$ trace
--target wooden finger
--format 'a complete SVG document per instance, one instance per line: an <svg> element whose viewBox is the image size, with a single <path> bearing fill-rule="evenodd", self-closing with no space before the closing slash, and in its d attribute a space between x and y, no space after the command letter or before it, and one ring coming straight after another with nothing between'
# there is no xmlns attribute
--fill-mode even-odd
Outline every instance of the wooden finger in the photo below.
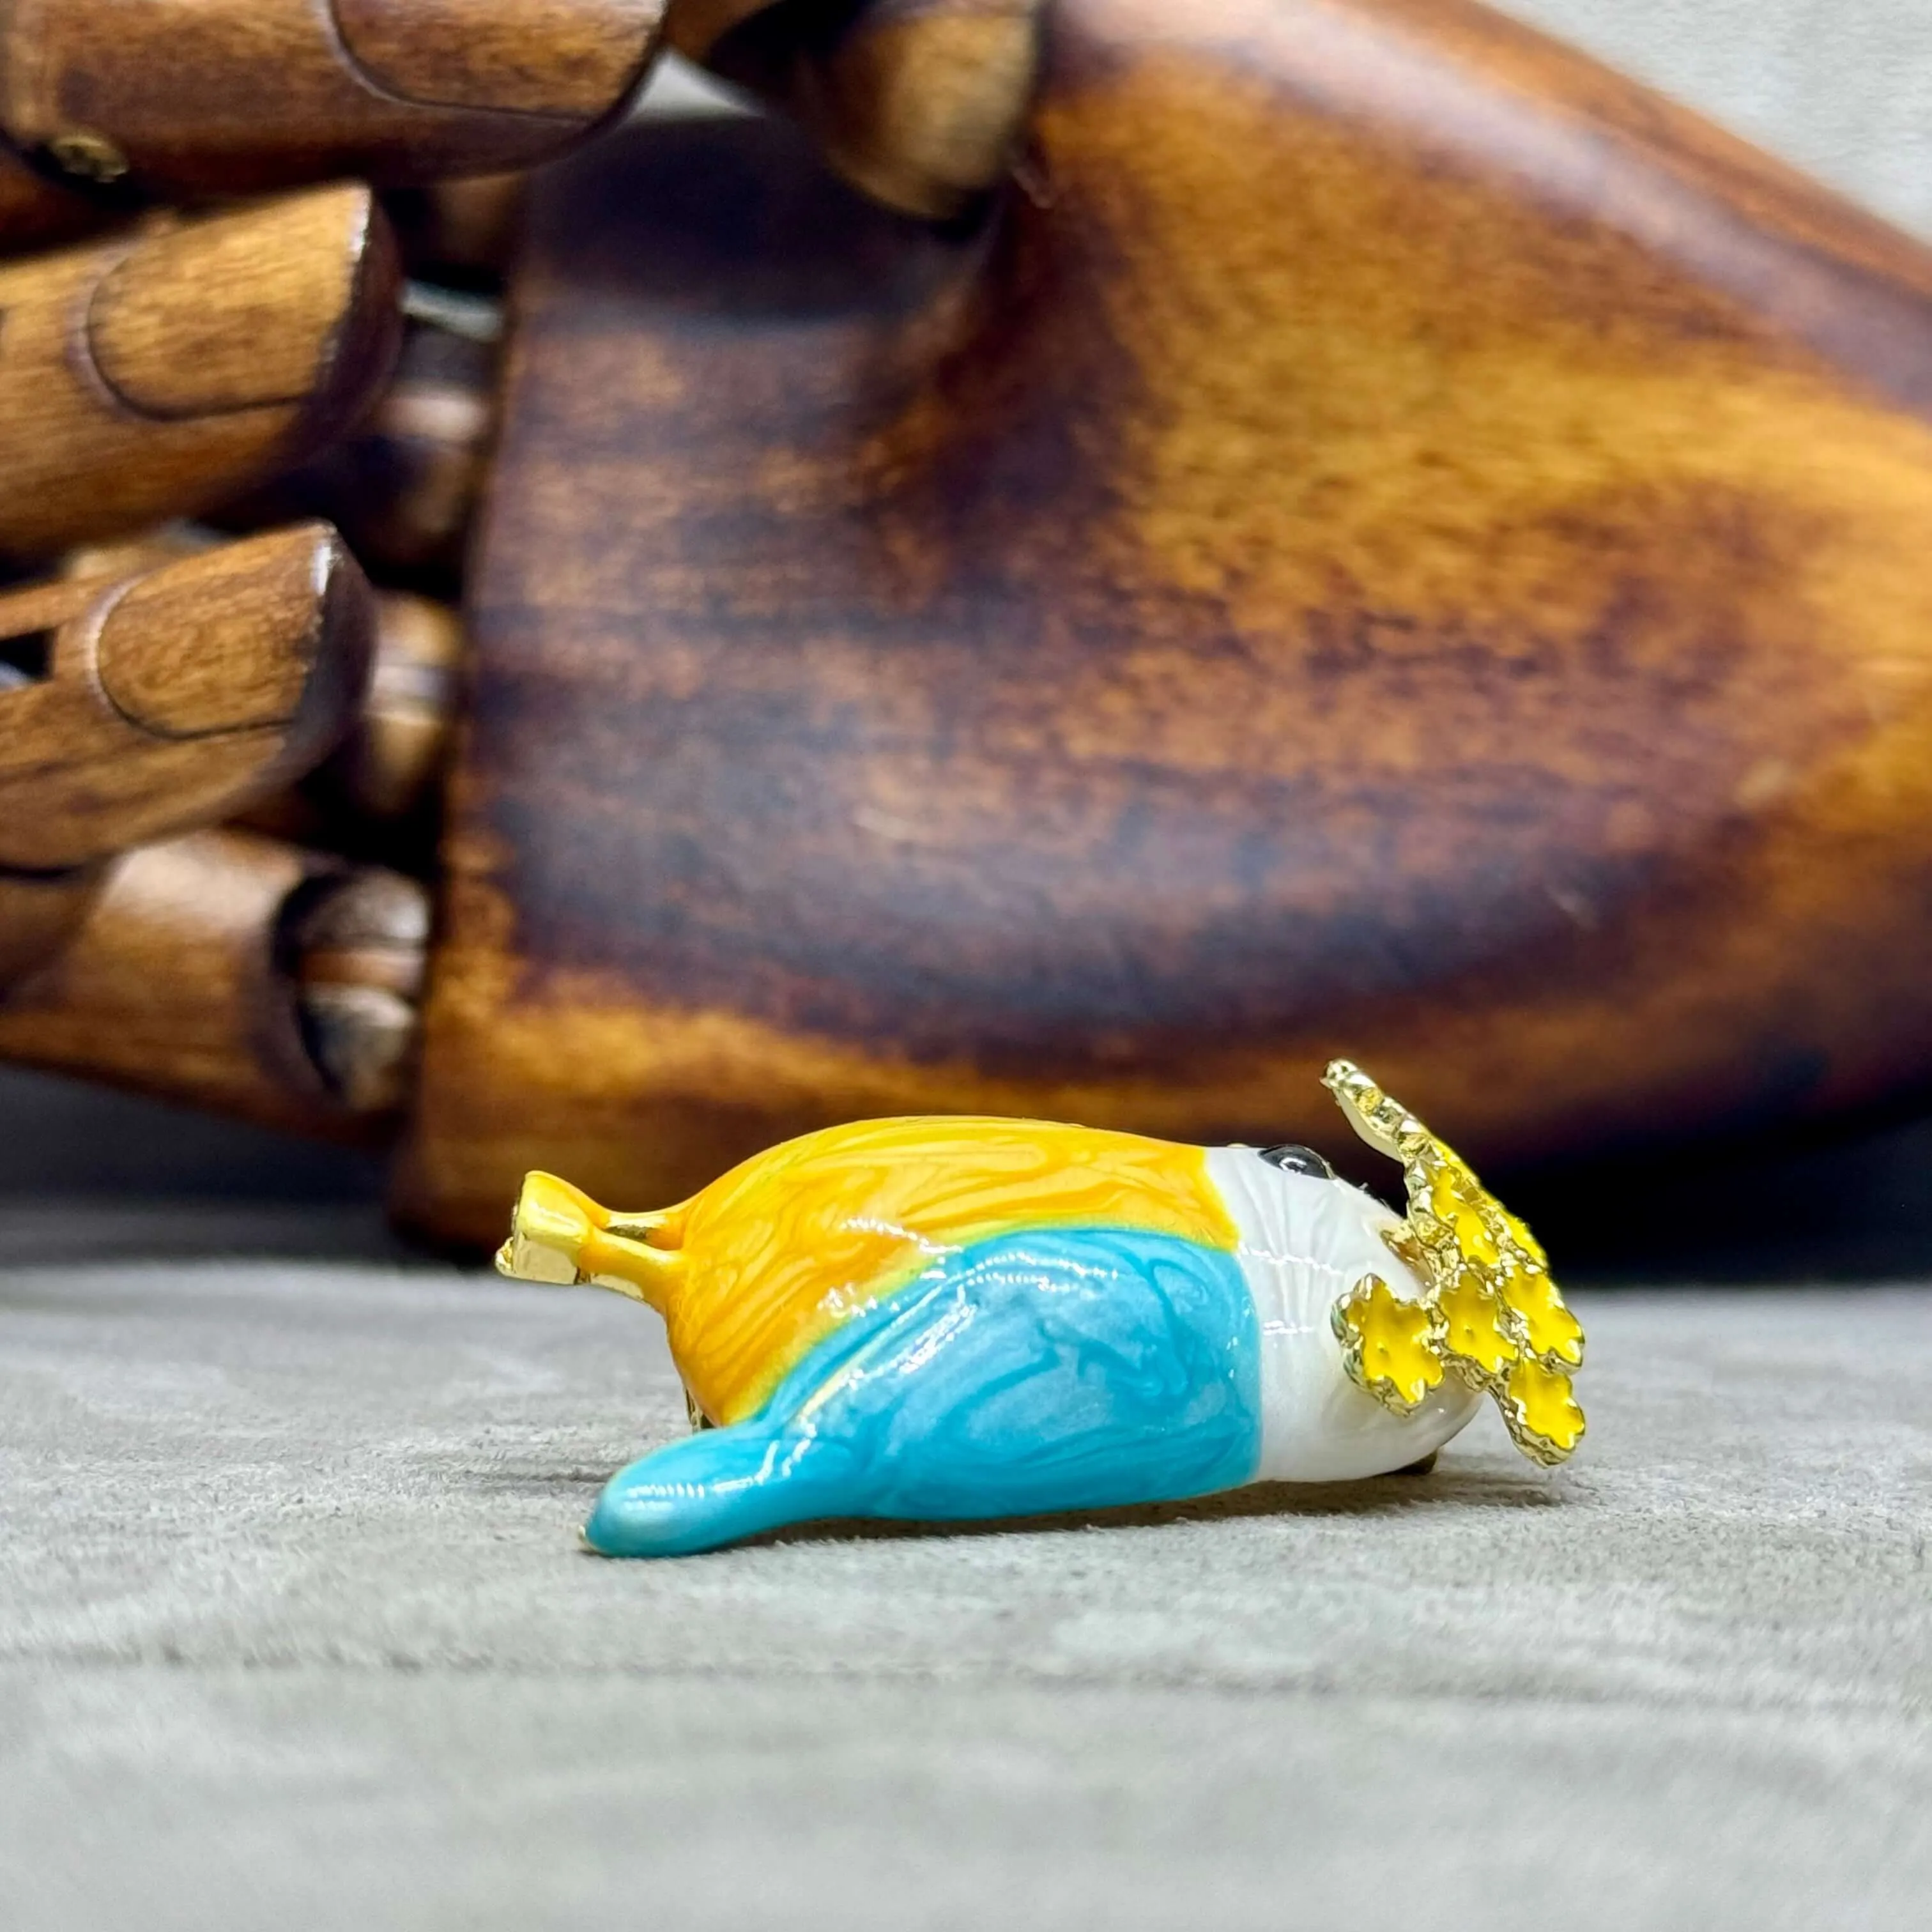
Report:
<svg viewBox="0 0 1932 1932"><path fill-rule="evenodd" d="M0 1058L202 1106L266 1125L349 1141L377 1137L407 1086L429 913L423 890L405 880L356 871L266 838L224 830L200 833L126 854L107 869L76 928L50 960L0 993Z"/></svg>
<svg viewBox="0 0 1932 1932"><path fill-rule="evenodd" d="M129 183L160 196L236 194L353 174L385 182L514 169L542 159L619 108L638 85L656 46L662 0L14 0L0 43L0 121L16 143L70 166L81 178Z"/></svg>
<svg viewBox="0 0 1932 1932"><path fill-rule="evenodd" d="M1044 0L873 0L820 62L802 76L795 105L831 164L846 179L886 206L923 218L950 218L1004 181L1013 166L1037 80Z"/></svg>
<svg viewBox="0 0 1932 1932"><path fill-rule="evenodd" d="M468 284L499 284L510 264L522 233L530 182L528 175L515 172L392 190L384 200L398 237L404 260L411 274Z"/></svg>
<svg viewBox="0 0 1932 1932"><path fill-rule="evenodd" d="M417 877L434 874L442 814L442 786L454 743L464 634L460 615L448 605L407 593L390 592L379 596L375 665L364 709L343 745L303 780L242 812L235 823L311 848L374 860Z"/></svg>
<svg viewBox="0 0 1932 1932"><path fill-rule="evenodd" d="M778 4L761 0L674 0L668 34L681 52L784 107L810 130L830 164L850 183L888 206L926 218L950 218L1001 182L1012 169L1039 72L1044 0L869 0L862 6Z"/></svg>
<svg viewBox="0 0 1932 1932"><path fill-rule="evenodd" d="M0 994L24 974L48 959L64 944L84 916L100 879L100 868L93 866L48 873L17 873L0 869Z"/></svg>
<svg viewBox="0 0 1932 1932"><path fill-rule="evenodd" d="M0 268L0 553L32 555L196 510L259 474L301 459L347 428L380 392L392 366L400 329L400 285L392 238L369 190L351 186L322 190L191 223L162 222L136 234Z"/></svg>
<svg viewBox="0 0 1932 1932"><path fill-rule="evenodd" d="M226 528L244 529L314 517L335 523L360 559L388 578L446 596L456 592L472 518L485 478L496 418L496 346L459 336L440 326L411 326L394 375L356 431L313 458L218 506L210 514Z"/></svg>
<svg viewBox="0 0 1932 1932"><path fill-rule="evenodd" d="M426 888L391 871L364 867L346 871L311 888L284 917L283 948L296 984L298 1012L305 1050L335 1100L359 1118L392 1114L411 1099L430 934L430 903Z"/></svg>
<svg viewBox="0 0 1932 1932"><path fill-rule="evenodd" d="M12 147L0 141L0 249L14 253L42 248L77 237L105 225L112 218L100 204L31 168Z"/></svg>
<svg viewBox="0 0 1932 1932"><path fill-rule="evenodd" d="M248 808L239 819L254 829L331 850L362 851L376 838L389 863L399 821L418 821L425 836L433 834L440 785L454 735L465 634L460 614L449 604L406 592L376 593L373 664L362 705L342 745L295 788ZM132 575L218 548L224 538L206 526L178 522L117 543L77 548L60 560L63 576L82 580Z"/></svg>
<svg viewBox="0 0 1932 1932"><path fill-rule="evenodd" d="M133 577L69 580L0 597L0 662L10 673L0 691L0 868L50 869L82 865L135 843L225 818L292 781L338 744L359 718L374 644L374 610L367 583L333 530L314 524L176 561Z"/></svg>
<svg viewBox="0 0 1932 1932"><path fill-rule="evenodd" d="M347 740L316 775L312 794L327 806L336 803L366 821L388 822L418 816L434 804L454 740L466 638L460 616L452 607L406 593L387 593L379 600L374 667L362 713Z"/></svg>

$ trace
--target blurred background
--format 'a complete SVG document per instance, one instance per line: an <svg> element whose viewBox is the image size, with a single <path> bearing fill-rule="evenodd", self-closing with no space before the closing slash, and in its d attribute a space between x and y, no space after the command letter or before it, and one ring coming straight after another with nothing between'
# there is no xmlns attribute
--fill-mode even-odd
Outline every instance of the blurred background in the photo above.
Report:
<svg viewBox="0 0 1932 1932"><path fill-rule="evenodd" d="M1932 238L1932 4L1924 0L1515 0L1508 10L1565 37L1685 100L1919 233ZM1803 1142L1724 1148L1664 1166L1526 1175L1515 1190L1574 1275L1601 1279L1866 1280L1932 1272L1932 1119L1896 1118L1857 1122ZM380 1160L300 1144L146 1102L0 1067L0 1201L11 1216L54 1214L70 1225L77 1196L104 1228L120 1211L165 1200L179 1209L174 1238L188 1246L386 1248ZM658 85L657 111L700 111L704 95L675 69ZM139 1240L164 1238L146 1215Z"/></svg>

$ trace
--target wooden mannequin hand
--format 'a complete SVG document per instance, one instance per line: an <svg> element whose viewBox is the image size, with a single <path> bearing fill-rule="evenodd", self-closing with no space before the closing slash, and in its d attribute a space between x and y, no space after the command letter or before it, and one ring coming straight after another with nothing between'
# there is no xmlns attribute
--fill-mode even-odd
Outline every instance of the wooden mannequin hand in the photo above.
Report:
<svg viewBox="0 0 1932 1932"><path fill-rule="evenodd" d="M338 184L224 213L206 213L212 201L357 177L380 188L526 167L620 114L667 41L798 107L845 172L892 205L920 214L951 215L1004 173L1034 75L1040 0L872 0L866 6L739 0L17 0L0 18L0 255L110 229L98 243L0 269L0 556L29 557L206 508L249 480L302 460L338 438L380 392L398 352L401 280L395 240L370 187ZM202 210L194 220L151 212L173 203Z"/></svg>
<svg viewBox="0 0 1932 1932"><path fill-rule="evenodd" d="M494 1239L524 1169L551 1167L604 1198L678 1199L763 1145L843 1118L955 1111L1074 1120L1188 1141L1323 1139L1326 1060L1357 1054L1486 1163L1754 1126L1894 1092L1932 1070L1926 858L1932 819L1932 256L1730 136L1468 0L1054 0L1019 182L989 224L934 233L866 215L774 128L644 130L566 164L535 200L489 530L470 593L476 630L418 1095L400 1168L401 1211L440 1233Z"/></svg>
<svg viewBox="0 0 1932 1932"><path fill-rule="evenodd" d="M402 1211L438 1233L483 1239L525 1166L560 1160L608 1197L674 1197L782 1134L867 1112L1034 1112L1198 1140L1304 1136L1320 1066L1349 1046L1489 1159L1570 1152L1868 1101L1932 1069L1924 828L1930 824L1932 262L1924 250L1652 96L1467 0L1052 0L1050 34L1008 0L676 0L655 33L790 105L843 170L898 213L868 214L775 128L642 130L548 176L517 270L518 334L475 584L461 740L435 890L435 976L400 1172ZM0 347L0 423L32 485L0 496L0 540L32 555L225 497L244 479L329 440L381 387L398 307L394 254L369 190L335 186L22 263ZM0 1002L0 1051L328 1128L401 1096L428 899L340 884L272 843L242 886L231 832L118 860L81 928ZM74 92L124 184L151 197L407 158L406 131L322 139L302 60L262 63L242 35L219 88L190 61L201 135L143 120L91 48ZM385 526L364 481L282 507L358 514L365 561ZM922 226L1004 166L1018 179L990 223ZM264 1070L291 1033L326 1106ZM454 0L398 4L396 32L446 34ZM14 111L44 159L99 154ZM438 168L455 123L404 102ZM542 10L538 50L584 21L583 1ZM61 62L8 50L0 92ZM457 37L476 75L505 72L482 32ZM334 0L347 41L374 44L359 0ZM284 8L247 0L250 35Z"/></svg>
<svg viewBox="0 0 1932 1932"><path fill-rule="evenodd" d="M392 814L413 804L433 770L456 648L454 618L416 598L377 598L340 536L312 521L230 544L178 526L305 462L312 483L226 517L241 529L286 508L337 508L316 463L352 430L380 460L334 466L335 493L375 562L416 566L457 544L488 423L487 399L403 350L405 268L377 188L530 165L623 108L660 44L660 0L340 0L326 8L303 0L20 0L0 14L0 558L14 581L58 577L0 596L0 1052L188 1096L279 1124L350 1135L401 1097L428 927L422 886L252 832L202 831L250 809L299 833L332 830L268 802L337 747L338 789ZM379 637L386 644L374 710L368 687Z"/></svg>
<svg viewBox="0 0 1932 1932"><path fill-rule="evenodd" d="M26 586L0 595L0 1054L152 1088L308 1131L361 1135L404 1097L427 938L436 782L451 725L462 636L454 610L404 588L452 594L494 424L488 270L514 220L524 170L621 114L668 43L802 106L853 174L910 212L950 214L1003 168L1030 74L1035 0L887 0L872 10L778 8L792 23L774 33L763 4L650 0L18 0L0 13L0 583ZM408 279L455 268L455 296ZM418 872L424 884L323 850ZM361 565L392 586L374 596ZM326 758L320 781L288 788Z"/></svg>

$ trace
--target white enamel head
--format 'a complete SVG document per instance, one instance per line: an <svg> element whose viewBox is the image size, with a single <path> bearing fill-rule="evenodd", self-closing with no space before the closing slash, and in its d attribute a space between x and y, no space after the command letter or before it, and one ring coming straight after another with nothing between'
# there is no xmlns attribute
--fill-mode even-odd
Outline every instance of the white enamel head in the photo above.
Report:
<svg viewBox="0 0 1932 1932"><path fill-rule="evenodd" d="M1306 1482L1348 1480L1390 1472L1424 1460L1459 1432L1476 1413L1481 1393L1454 1377L1445 1378L1410 1414L1398 1414L1365 1392L1348 1375L1333 1312L1366 1277L1379 1277L1403 1298L1420 1301L1426 1289L1388 1246L1384 1233L1401 1234L1404 1222L1368 1193L1328 1174L1316 1156L1303 1164L1238 1147L1210 1150L1208 1167L1240 1234L1237 1256L1255 1302L1261 1330L1264 1421L1261 1479Z"/></svg>

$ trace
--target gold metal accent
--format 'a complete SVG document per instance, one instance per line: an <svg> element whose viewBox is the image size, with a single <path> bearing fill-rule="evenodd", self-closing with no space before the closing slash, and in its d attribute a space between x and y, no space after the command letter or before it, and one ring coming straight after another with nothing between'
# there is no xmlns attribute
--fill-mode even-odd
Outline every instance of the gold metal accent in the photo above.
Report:
<svg viewBox="0 0 1932 1932"><path fill-rule="evenodd" d="M1566 1461L1585 1436L1586 1418L1575 1398L1573 1376L1584 1360L1584 1333L1550 1273L1544 1251L1525 1226L1486 1191L1466 1162L1352 1062L1334 1061L1323 1080L1363 1140L1402 1164L1409 1205L1406 1222L1384 1236L1390 1251L1422 1285L1420 1300L1398 1297L1380 1276L1366 1276L1336 1304L1331 1318L1351 1379L1394 1414L1411 1414L1448 1371L1493 1399L1518 1449L1544 1467Z"/></svg>
<svg viewBox="0 0 1932 1932"><path fill-rule="evenodd" d="M1413 1413L1445 1378L1446 1364L1437 1342L1435 1313L1426 1304L1398 1298L1381 1277L1370 1274L1336 1304L1331 1318L1354 1381L1394 1413L1405 1416Z"/></svg>
<svg viewBox="0 0 1932 1932"><path fill-rule="evenodd" d="M97 185L108 186L124 179L130 172L130 163L123 152L108 137L87 130L74 130L56 135L46 142L46 153L64 172Z"/></svg>
<svg viewBox="0 0 1932 1932"><path fill-rule="evenodd" d="M514 1280L549 1285L575 1286L587 1279L580 1265L584 1249L593 1231L591 1220L576 1191L546 1175L533 1174L526 1178L514 1218L511 1237L500 1250L495 1260L499 1273Z"/></svg>
<svg viewBox="0 0 1932 1932"><path fill-rule="evenodd" d="M651 1244L668 1218L664 1214L621 1216L603 1208L580 1190L553 1175L538 1172L527 1174L513 1219L512 1234L495 1257L497 1271L512 1279L544 1285L590 1286L605 1288L662 1310L668 1284L683 1265L677 1251Z"/></svg>

